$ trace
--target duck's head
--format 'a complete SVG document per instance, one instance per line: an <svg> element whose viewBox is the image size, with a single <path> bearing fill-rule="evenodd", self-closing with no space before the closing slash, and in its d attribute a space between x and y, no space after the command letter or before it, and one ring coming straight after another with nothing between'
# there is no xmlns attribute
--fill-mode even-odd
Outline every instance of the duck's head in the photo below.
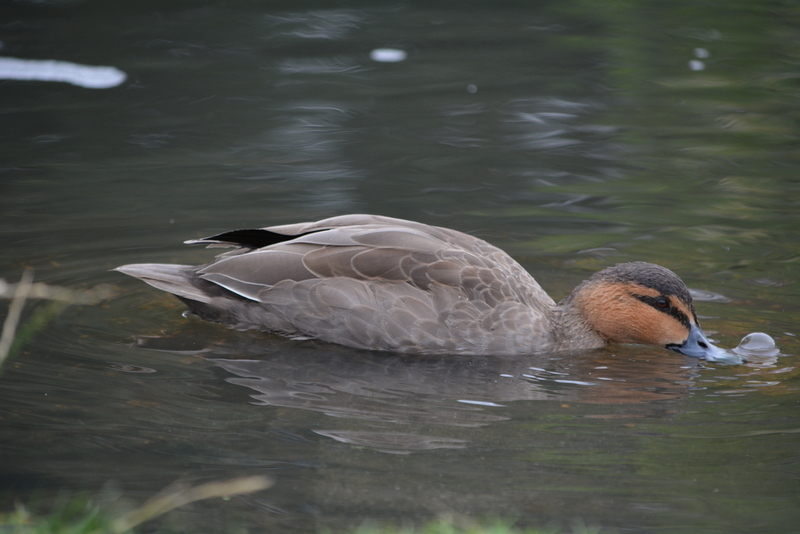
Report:
<svg viewBox="0 0 800 534"><path fill-rule="evenodd" d="M635 262L620 264L600 271L578 286L569 298L586 324L608 343L631 343L657 345L697 358L732 363L741 363L741 358L710 343L700 327L688 288L678 276L668 269L651 263Z"/></svg>

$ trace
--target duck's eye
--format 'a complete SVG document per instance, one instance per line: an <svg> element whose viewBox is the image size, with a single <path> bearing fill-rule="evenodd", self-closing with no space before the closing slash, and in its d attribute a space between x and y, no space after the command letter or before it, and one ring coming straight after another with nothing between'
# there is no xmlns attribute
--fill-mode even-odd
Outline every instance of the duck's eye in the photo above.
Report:
<svg viewBox="0 0 800 534"><path fill-rule="evenodd" d="M667 299L660 297L655 300L655 305L658 309L662 310L666 310L670 308L670 305Z"/></svg>

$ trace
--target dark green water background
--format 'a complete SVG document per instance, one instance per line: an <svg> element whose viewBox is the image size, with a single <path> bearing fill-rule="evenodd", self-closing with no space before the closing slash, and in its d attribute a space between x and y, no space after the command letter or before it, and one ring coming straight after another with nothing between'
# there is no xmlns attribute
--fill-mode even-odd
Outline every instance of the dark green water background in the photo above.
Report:
<svg viewBox="0 0 800 534"><path fill-rule="evenodd" d="M197 503L149 524L145 532L338 532L365 520L412 525L447 512L475 518L512 517L521 525L570 525L576 518L610 532L663 533L795 532L800 521L800 124L800 5L796 1L318 2L5 1L0 12L0 56L117 66L129 76L122 86L92 90L63 83L0 81L0 276L13 281L29 266L39 281L76 288L113 283L119 295L100 305L70 307L22 347L0 374L0 509L9 510L15 499L117 488L139 503L175 481L193 483L264 472L276 479L274 488L251 496ZM511 252L557 300L593 271L621 261L646 260L677 271L695 292L703 327L721 346L734 347L748 332L763 331L776 338L782 355L737 366L711 365L657 348L618 346L583 354L500 358L404 358L241 332L184 318L179 302L108 269L129 262L204 263L214 252L182 246L181 241L229 229L303 221L354 211L413 219L474 233ZM383 46L407 51L405 62L372 62L369 51ZM24 319L43 305L31 303Z"/></svg>

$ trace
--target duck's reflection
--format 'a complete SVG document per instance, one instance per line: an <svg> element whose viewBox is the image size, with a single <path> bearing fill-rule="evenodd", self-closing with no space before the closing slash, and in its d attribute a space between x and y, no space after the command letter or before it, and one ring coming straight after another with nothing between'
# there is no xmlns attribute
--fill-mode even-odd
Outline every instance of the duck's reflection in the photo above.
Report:
<svg viewBox="0 0 800 534"><path fill-rule="evenodd" d="M354 350L322 343L284 340L273 336L246 335L248 340L229 339L204 349L201 354L225 371L225 382L251 389L250 397L254 404L318 412L339 420L313 432L341 442L388 452L400 453L433 449L465 447L464 433L445 429L457 427L482 427L532 412L541 413L566 405L628 404L640 417L642 410L661 410L664 401L677 399L688 395L698 362L664 350L630 346L568 354L562 353L530 356L525 358L456 356L418 357Z"/></svg>

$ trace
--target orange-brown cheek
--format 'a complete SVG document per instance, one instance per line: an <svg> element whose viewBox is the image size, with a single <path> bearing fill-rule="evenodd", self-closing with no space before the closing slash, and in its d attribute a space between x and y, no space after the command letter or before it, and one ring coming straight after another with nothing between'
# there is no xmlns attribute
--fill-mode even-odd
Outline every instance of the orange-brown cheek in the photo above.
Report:
<svg viewBox="0 0 800 534"><path fill-rule="evenodd" d="M608 342L625 343L638 343L658 345L679 344L684 342L688 336L688 329L674 318L653 308L630 295L630 288L622 284L607 284L590 291L583 300L582 307L588 321Z"/></svg>
<svg viewBox="0 0 800 534"><path fill-rule="evenodd" d="M647 305L637 301L636 303L626 309L620 316L621 321L618 323L615 340L620 343L640 343L664 346L670 344L681 344L688 338L688 331L679 321L668 315L658 311Z"/></svg>

